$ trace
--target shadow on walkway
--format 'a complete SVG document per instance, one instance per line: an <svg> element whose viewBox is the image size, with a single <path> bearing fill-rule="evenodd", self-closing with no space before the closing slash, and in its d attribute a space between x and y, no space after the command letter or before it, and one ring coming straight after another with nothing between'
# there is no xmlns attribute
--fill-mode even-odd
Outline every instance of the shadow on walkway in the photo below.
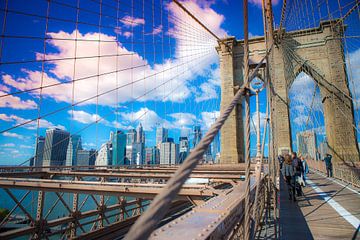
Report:
<svg viewBox="0 0 360 240"><path fill-rule="evenodd" d="M301 210L297 203L292 201L288 199L289 194L288 193L286 183L281 176L280 182L281 186L280 195L280 235L280 239L286 240L288 239L295 240L293 239L305 240L314 239L312 234L305 219Z"/></svg>

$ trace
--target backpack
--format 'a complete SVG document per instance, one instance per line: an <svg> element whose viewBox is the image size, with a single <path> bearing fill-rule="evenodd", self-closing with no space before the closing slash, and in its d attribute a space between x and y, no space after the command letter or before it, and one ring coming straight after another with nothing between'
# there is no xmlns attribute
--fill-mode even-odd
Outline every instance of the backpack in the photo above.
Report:
<svg viewBox="0 0 360 240"><path fill-rule="evenodd" d="M294 158L294 162L293 160L295 169L297 172L301 172L302 166L301 160L297 158L295 160Z"/></svg>

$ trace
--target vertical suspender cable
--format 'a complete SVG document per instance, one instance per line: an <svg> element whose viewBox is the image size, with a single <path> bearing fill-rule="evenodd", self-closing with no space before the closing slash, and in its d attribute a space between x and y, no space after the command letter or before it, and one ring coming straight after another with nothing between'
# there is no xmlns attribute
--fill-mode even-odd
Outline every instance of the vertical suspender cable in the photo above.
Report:
<svg viewBox="0 0 360 240"><path fill-rule="evenodd" d="M245 159L246 165L245 178L246 182L245 197L245 219L244 226L245 240L249 240L251 238L250 233L251 220L250 201L250 169L251 165L250 160L251 162L250 155L250 93L247 88L245 99L245 138L246 146L245 153L246 151ZM249 62L248 33L248 0L243 0L244 20L244 76L245 86L249 87L249 80L248 76L249 70Z"/></svg>

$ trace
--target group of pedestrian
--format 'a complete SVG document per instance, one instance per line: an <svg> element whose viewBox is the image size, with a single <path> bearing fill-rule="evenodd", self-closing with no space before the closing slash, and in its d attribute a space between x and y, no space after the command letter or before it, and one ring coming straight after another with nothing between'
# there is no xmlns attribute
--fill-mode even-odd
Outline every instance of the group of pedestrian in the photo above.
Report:
<svg viewBox="0 0 360 240"><path fill-rule="evenodd" d="M287 154L283 157L282 155L278 157L279 162L281 171L285 181L287 183L289 195L289 200L296 201L296 196L303 196L302 187L306 186L306 175L309 171L308 166L306 160L302 155L298 157L296 151L291 154Z"/></svg>
<svg viewBox="0 0 360 240"><path fill-rule="evenodd" d="M291 154L287 154L284 156L279 155L278 158L279 163L281 172L288 187L289 196L289 200L296 201L296 195L299 196L303 195L302 188L306 186L306 177L309 172L309 168L307 163L305 157L300 155L298 158L296 151ZM325 163L327 173L327 177L332 177L332 155L327 154L323 160Z"/></svg>

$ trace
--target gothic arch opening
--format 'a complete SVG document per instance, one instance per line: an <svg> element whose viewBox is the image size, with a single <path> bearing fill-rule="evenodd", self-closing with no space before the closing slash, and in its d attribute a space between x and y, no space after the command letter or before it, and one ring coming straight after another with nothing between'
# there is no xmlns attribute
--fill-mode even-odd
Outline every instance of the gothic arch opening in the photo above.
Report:
<svg viewBox="0 0 360 240"><path fill-rule="evenodd" d="M323 159L325 154L328 152L328 147L325 126L325 120L320 89L320 88L314 79L303 71L301 71L296 77L289 89L288 95L289 101L289 110L291 131L292 149L297 152L305 156L318 160Z"/></svg>

